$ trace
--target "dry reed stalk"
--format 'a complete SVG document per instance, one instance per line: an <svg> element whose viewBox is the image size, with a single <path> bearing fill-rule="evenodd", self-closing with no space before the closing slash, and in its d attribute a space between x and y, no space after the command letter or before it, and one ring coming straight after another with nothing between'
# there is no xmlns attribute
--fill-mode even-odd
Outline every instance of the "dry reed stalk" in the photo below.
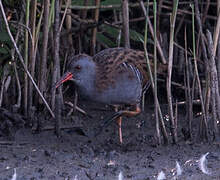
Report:
<svg viewBox="0 0 220 180"><path fill-rule="evenodd" d="M18 55L19 57L19 59L23 67L25 72L26 72L28 77L32 80L31 81L36 89L38 93L42 99L50 113L53 118L55 117L53 112L49 106L47 102L43 96L34 80L27 68L25 64L22 56L12 35L7 20L4 9L2 3L2 1L0 1L0 7L3 17L6 27L8 34Z"/></svg>

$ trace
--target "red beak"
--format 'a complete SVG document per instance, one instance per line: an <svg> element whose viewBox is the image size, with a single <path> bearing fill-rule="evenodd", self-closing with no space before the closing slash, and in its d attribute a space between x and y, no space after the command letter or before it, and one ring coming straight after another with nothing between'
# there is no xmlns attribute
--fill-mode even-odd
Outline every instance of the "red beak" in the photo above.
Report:
<svg viewBox="0 0 220 180"><path fill-rule="evenodd" d="M66 72L56 84L56 88L58 88L60 85L69 80L72 79L73 75L71 72Z"/></svg>

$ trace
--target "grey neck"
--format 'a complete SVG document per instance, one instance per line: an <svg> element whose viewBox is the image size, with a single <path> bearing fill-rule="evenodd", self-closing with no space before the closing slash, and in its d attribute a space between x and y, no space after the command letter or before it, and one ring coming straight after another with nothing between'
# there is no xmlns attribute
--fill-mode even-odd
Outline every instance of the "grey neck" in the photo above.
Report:
<svg viewBox="0 0 220 180"><path fill-rule="evenodd" d="M94 63L95 62L89 62L92 63L85 67L81 73L80 72L80 76L76 81L75 79L76 83L76 84L78 88L78 92L84 96L88 97L89 99L94 94L95 90L95 85L96 71L96 67ZM81 77L83 78L80 78Z"/></svg>

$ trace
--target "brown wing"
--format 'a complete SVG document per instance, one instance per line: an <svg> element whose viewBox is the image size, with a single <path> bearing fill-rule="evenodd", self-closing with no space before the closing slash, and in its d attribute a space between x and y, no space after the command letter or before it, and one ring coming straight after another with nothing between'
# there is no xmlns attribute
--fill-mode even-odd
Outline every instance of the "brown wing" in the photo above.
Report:
<svg viewBox="0 0 220 180"><path fill-rule="evenodd" d="M111 48L102 51L98 53L93 57L93 61L97 64L97 82L100 82L97 85L98 89L104 89L111 85L114 85L116 77L125 71L127 69L121 64L125 63L134 67L138 69L142 77L142 85L145 86L149 79L148 77L146 60L145 59L144 52L130 49L126 48ZM131 73L131 79L132 77L132 71Z"/></svg>

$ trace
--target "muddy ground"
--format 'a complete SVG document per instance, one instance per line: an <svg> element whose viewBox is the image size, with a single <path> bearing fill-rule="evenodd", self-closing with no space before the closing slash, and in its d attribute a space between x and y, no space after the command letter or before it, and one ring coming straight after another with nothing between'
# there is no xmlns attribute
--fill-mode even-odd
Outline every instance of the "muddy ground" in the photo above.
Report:
<svg viewBox="0 0 220 180"><path fill-rule="evenodd" d="M36 134L32 134L30 127L24 127L17 130L12 137L0 137L0 180L6 180L11 179L16 168L17 180L36 180L40 179L57 180L117 180L121 171L125 180L150 180L156 179L159 172L163 171L168 179L173 179L176 172L176 161L178 161L183 171L184 172L177 179L199 180L212 179L220 179L220 142L213 143L193 142L185 141L181 129L187 122L185 118L184 106L179 107L178 123L179 127L178 136L178 145L167 145L155 146L155 127L152 102L147 104L145 110L139 116L131 118L124 118L123 123L123 145L119 143L116 123L112 123L109 127L105 128L102 133L95 138L90 135L99 124L107 117L113 113L109 107L81 101L79 106L93 116L91 119L78 113L70 118L64 118L62 122L63 125L82 127L83 133L79 128L62 130L61 137L57 138L52 130L46 130ZM206 164L209 172L209 175L202 173L198 165L198 160L209 151ZM197 132L198 125L201 117L194 117L193 126L194 137L196 137L195 132ZM44 120L44 125L52 125L54 120ZM167 111L166 105L162 107L165 115ZM169 126L168 121L165 125Z"/></svg>

